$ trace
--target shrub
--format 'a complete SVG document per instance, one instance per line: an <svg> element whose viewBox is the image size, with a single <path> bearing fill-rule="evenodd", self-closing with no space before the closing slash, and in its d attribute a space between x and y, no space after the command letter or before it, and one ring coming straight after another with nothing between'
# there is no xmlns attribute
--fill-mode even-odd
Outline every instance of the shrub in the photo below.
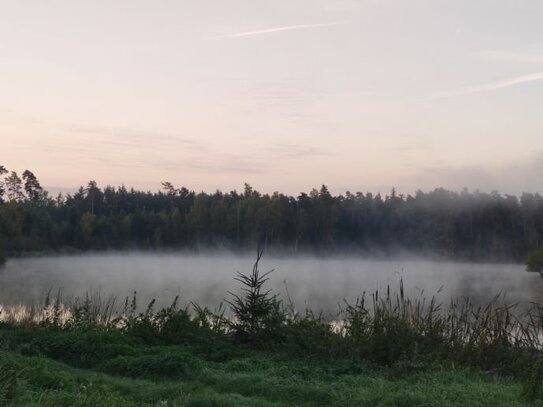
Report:
<svg viewBox="0 0 543 407"><path fill-rule="evenodd" d="M541 248L529 254L526 264L527 268L527 271L532 272L537 272L543 275L543 248Z"/></svg>
<svg viewBox="0 0 543 407"><path fill-rule="evenodd" d="M181 378L188 379L193 379L200 373L202 366L200 360L191 355L184 353L177 352L175 353L167 353L155 355L127 356L119 356L102 364L101 369L109 373L136 378L147 377Z"/></svg>
<svg viewBox="0 0 543 407"><path fill-rule="evenodd" d="M254 264L252 272L248 275L239 273L235 279L242 284L242 294L238 295L230 292L228 293L233 297L232 301L227 301L234 313L235 319L230 325L234 336L239 341L258 347L265 347L274 342L280 342L281 329L285 320L285 316L281 309L281 304L276 295L272 295L270 290L265 291L263 287L268 280L267 276L274 270L261 274L258 267L263 251L258 250L257 254L257 258Z"/></svg>
<svg viewBox="0 0 543 407"><path fill-rule="evenodd" d="M30 354L44 354L51 358L64 361L76 366L89 367L106 360L122 355L134 355L137 351L134 340L117 331L108 332L108 331L95 330L79 331L76 330L72 331L56 332L50 333L37 331L33 340L25 353Z"/></svg>

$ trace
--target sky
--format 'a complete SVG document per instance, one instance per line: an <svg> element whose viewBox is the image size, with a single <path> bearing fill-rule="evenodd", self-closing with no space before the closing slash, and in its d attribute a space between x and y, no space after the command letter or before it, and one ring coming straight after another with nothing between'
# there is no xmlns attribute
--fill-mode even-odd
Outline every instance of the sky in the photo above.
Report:
<svg viewBox="0 0 543 407"><path fill-rule="evenodd" d="M388 192L393 187L404 193L436 188L496 190L502 193L543 192L543 3L539 0L408 0L245 0L146 0L49 0L0 0L0 164L19 172L29 168L50 190L71 190L93 179L100 184L158 190L163 180L198 191L242 189L245 181L261 192L279 191L294 194L327 184L332 192L359 191Z"/></svg>

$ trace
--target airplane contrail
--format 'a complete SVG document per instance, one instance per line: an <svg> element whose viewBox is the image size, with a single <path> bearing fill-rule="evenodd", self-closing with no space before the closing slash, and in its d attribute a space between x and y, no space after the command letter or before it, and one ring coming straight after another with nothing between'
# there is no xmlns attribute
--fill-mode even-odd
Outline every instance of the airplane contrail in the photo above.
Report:
<svg viewBox="0 0 543 407"><path fill-rule="evenodd" d="M339 21L337 22L323 23L315 24L311 24L293 25L259 30L253 31L237 33L222 35L215 38L230 38L252 36L284 31L305 29L327 27L347 24L349 21Z"/></svg>
<svg viewBox="0 0 543 407"><path fill-rule="evenodd" d="M534 73L525 75L512 78L508 80L480 85L469 87L448 91L437 93L435 96L439 98L444 98L460 96L467 95L475 93L486 92L514 86L525 83L530 82L539 81L543 81L543 72Z"/></svg>

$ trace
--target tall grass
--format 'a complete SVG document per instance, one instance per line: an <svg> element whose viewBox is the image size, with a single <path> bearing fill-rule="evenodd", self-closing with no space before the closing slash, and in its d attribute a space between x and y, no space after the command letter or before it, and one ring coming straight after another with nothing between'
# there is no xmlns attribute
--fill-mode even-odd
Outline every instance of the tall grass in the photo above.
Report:
<svg viewBox="0 0 543 407"><path fill-rule="evenodd" d="M11 367L3 363L0 363L0 405L5 405L11 400L15 398L17 391L18 376L21 374Z"/></svg>
<svg viewBox="0 0 543 407"><path fill-rule="evenodd" d="M364 296L354 304L347 306L344 313L344 330L343 335L358 356L389 365L400 359L413 358L423 355L430 355L448 360L474 364L485 369L508 372L519 370L535 357L540 357L542 346L543 318L542 307L537 303L522 313L517 305L507 305L498 295L486 306L476 306L468 298L454 299L446 306L437 302L436 297L411 299L404 296L403 281L400 281L400 292L391 294L388 288L385 297L380 297L378 292L372 295L372 306L368 309Z"/></svg>

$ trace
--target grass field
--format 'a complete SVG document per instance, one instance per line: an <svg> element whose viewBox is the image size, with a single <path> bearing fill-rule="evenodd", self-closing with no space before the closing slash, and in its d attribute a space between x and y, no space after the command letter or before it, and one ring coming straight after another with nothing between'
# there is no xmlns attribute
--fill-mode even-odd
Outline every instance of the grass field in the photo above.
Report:
<svg viewBox="0 0 543 407"><path fill-rule="evenodd" d="M362 362L327 361L275 351L258 351L226 344L219 348L209 348L199 345L150 345L114 332L57 332L46 330L27 331L4 329L1 334L3 349L0 353L0 404L10 406L362 406L504 406L543 405L537 401L529 403L525 393L525 386L521 381L480 371L424 362L400 361L389 368Z"/></svg>

